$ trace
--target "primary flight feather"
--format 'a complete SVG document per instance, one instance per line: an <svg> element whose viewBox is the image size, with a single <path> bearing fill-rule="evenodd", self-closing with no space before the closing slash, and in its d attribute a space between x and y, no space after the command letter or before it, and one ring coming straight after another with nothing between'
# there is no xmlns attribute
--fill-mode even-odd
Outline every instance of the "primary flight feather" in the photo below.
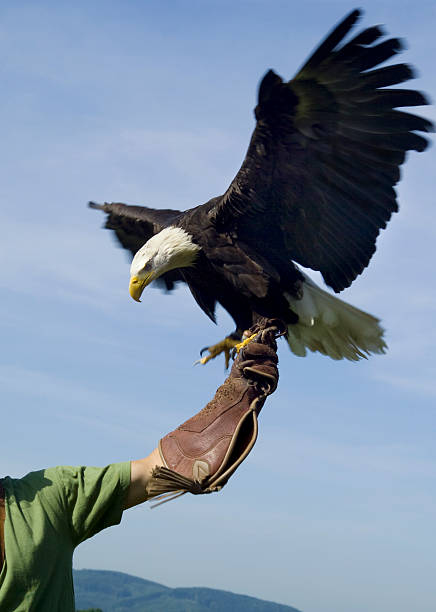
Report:
<svg viewBox="0 0 436 612"><path fill-rule="evenodd" d="M121 244L134 255L131 267L130 294L138 302L145 287L154 280L171 290L176 282L185 282L201 309L215 322L215 304L220 303L234 319L237 329L222 343L210 348L211 356L234 344L259 317L280 318L288 324L287 340L293 353L304 356L307 349L338 358L356 360L369 354L384 352L383 331L376 318L336 298L313 283L293 262L320 272L326 282L336 293L349 286L368 264L375 250L376 238L398 207L394 187L400 178L400 167L408 150L424 151L428 142L419 132L433 131L430 121L397 108L428 104L424 96L418 91L394 87L414 77L412 69L406 63L377 67L401 51L401 42L395 38L378 42L384 32L377 26L365 29L348 41L343 41L361 14L356 9L337 25L290 81L285 81L270 69L260 83L255 113L256 125L244 162L225 193L188 211L160 210L117 203L89 204L107 213L106 227L113 230Z"/></svg>

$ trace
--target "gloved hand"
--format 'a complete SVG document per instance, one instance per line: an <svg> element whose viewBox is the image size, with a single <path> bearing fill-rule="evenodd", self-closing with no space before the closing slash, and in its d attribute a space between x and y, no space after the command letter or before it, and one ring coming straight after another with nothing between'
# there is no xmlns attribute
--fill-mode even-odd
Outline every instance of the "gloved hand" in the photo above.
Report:
<svg viewBox="0 0 436 612"><path fill-rule="evenodd" d="M160 440L159 449L162 461L165 467L156 467L153 472L153 476L147 488L147 493L149 498L158 496L165 501L188 492L195 494L209 493L220 490L253 448L258 434L258 415L267 397L276 389L279 376L277 366L276 337L282 333L280 322L268 320L250 329L250 333L257 333L256 337L241 349L224 384L218 389L213 399L197 414Z"/></svg>

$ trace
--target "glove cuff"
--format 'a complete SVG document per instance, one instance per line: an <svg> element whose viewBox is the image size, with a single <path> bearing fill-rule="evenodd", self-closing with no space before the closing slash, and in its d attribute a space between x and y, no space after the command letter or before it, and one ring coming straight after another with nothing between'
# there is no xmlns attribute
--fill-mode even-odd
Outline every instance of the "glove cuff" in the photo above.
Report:
<svg viewBox="0 0 436 612"><path fill-rule="evenodd" d="M230 477L249 454L255 444L258 433L258 421L257 417L266 396L261 394L252 400L250 404L242 410L240 405L233 406L223 418L230 422L238 419L233 432L220 434L203 453L197 453L199 444L195 442L195 433L183 429L183 426L161 439L158 447L164 467L159 466L154 469L147 490L148 498L159 497L159 504L189 492L196 495L201 494L207 494L220 491ZM183 433L187 434L186 438L187 444L180 444ZM208 431L202 435L207 442L208 436ZM214 429L223 423L217 423Z"/></svg>

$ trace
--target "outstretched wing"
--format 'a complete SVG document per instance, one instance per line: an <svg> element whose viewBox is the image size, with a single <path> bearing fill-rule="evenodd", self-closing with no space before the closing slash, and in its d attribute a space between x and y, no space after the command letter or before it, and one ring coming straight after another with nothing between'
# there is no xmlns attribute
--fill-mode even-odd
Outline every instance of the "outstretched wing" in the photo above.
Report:
<svg viewBox="0 0 436 612"><path fill-rule="evenodd" d="M375 68L399 52L403 46L397 38L374 44L383 34L379 26L367 28L345 44L343 40L361 13L356 10L346 17L316 50L291 81L285 82L271 70L261 81L255 113L257 124L243 165L227 191L210 209L209 215L218 227L232 229L245 241L255 238L257 245L275 243L289 257L302 265L321 272L326 283L337 292L350 285L368 264L374 252L377 235L398 208L394 186L400 179L399 165L403 164L407 150L424 151L428 140L415 133L432 131L432 124L424 118L394 109L405 106L426 105L427 101L421 93L409 89L389 88L413 77L411 68L404 64Z"/></svg>
<svg viewBox="0 0 436 612"><path fill-rule="evenodd" d="M89 202L89 208L101 210L108 214L104 227L113 231L116 238L121 246L129 251L133 257L138 250L154 235L159 232L165 227L175 222L182 213L178 210L164 209L160 210L139 206L128 205L121 203L108 203L100 204ZM178 271L173 270L154 281L154 285L167 290L173 289L175 282L184 280Z"/></svg>

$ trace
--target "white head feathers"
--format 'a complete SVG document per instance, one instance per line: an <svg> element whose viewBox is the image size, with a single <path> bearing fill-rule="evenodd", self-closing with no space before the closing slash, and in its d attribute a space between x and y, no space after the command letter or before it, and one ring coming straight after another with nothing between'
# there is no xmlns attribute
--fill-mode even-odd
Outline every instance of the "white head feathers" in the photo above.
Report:
<svg viewBox="0 0 436 612"><path fill-rule="evenodd" d="M152 237L138 250L133 259L130 270L131 277L135 276L140 277L153 271L153 277L157 278L169 270L193 265L200 247L193 243L191 236L181 228L170 226Z"/></svg>

